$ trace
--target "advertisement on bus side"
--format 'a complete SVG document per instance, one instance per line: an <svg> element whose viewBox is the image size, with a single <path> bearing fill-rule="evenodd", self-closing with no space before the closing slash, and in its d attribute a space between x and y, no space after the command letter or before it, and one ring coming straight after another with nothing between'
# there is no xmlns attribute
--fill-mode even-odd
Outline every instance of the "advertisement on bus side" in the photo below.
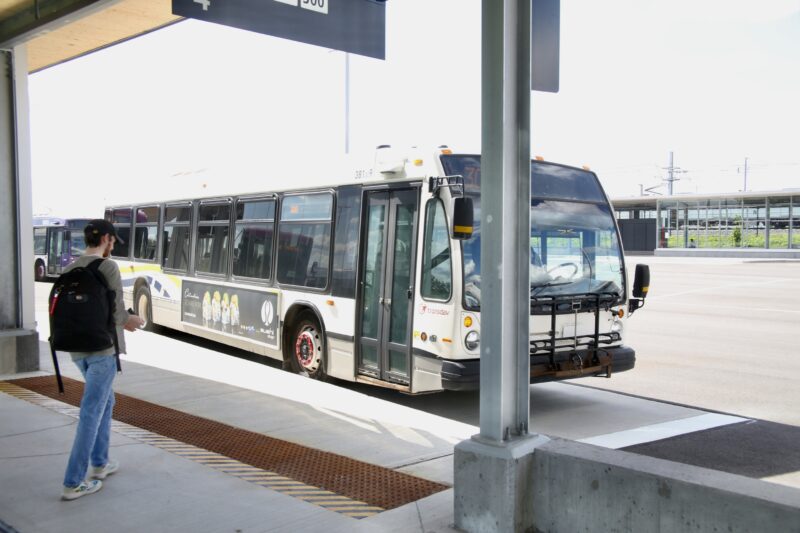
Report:
<svg viewBox="0 0 800 533"><path fill-rule="evenodd" d="M184 280L182 284L181 313L183 322L236 337L242 337L278 349L278 295L274 293L217 285L189 280Z"/></svg>

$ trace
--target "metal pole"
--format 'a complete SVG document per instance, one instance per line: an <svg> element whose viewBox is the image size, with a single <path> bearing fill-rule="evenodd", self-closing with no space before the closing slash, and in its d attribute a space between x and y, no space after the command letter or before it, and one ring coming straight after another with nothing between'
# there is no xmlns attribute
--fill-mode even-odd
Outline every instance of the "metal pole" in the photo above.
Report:
<svg viewBox="0 0 800 533"><path fill-rule="evenodd" d="M669 154L668 181L668 193L671 197L673 193L674 172L673 159L673 153L671 150Z"/></svg>
<svg viewBox="0 0 800 533"><path fill-rule="evenodd" d="M792 250L793 246L793 221L794 217L793 198L791 195L789 198L789 214L788 233L788 237L787 248Z"/></svg>
<svg viewBox="0 0 800 533"><path fill-rule="evenodd" d="M344 107L345 109L344 127L345 143L345 154L349 154L350 134L350 53L345 52L345 97Z"/></svg>
<svg viewBox="0 0 800 533"><path fill-rule="evenodd" d="M662 248L662 240L661 238L663 225L662 227L661 203L659 199L656 202L656 248Z"/></svg>
<svg viewBox="0 0 800 533"><path fill-rule="evenodd" d="M683 209L684 228L683 235L683 246L688 248L689 244L689 210L688 205Z"/></svg>
<svg viewBox="0 0 800 533"><path fill-rule="evenodd" d="M531 0L482 0L482 157L481 212L483 291L481 319L480 398L480 438L499 443L528 433L529 409L529 363L530 179L530 106L531 88L530 58Z"/></svg>
<svg viewBox="0 0 800 533"><path fill-rule="evenodd" d="M747 182L748 162L748 157L745 157L744 168L744 177L743 192L747 192Z"/></svg>

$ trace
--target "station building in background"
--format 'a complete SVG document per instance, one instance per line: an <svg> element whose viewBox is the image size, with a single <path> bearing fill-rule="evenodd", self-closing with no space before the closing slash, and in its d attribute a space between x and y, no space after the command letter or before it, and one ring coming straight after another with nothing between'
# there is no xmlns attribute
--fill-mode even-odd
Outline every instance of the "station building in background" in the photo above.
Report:
<svg viewBox="0 0 800 533"><path fill-rule="evenodd" d="M669 250L711 250L748 252L758 250L795 250L800 258L800 188L775 191L745 192L714 194L677 194L669 196L646 196L615 198L611 200L619 223L624 249L628 252L642 252L669 255Z"/></svg>

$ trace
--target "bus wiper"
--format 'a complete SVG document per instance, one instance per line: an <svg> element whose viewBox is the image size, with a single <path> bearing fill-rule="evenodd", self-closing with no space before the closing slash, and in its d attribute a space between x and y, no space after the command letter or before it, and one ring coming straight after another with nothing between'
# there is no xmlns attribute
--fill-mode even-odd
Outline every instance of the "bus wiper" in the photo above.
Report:
<svg viewBox="0 0 800 533"><path fill-rule="evenodd" d="M544 289L549 287L556 286L564 285L573 283L573 281L565 280L561 281L555 280L551 280L544 284L535 286L536 287L531 287L530 293L530 297L533 298L538 294Z"/></svg>

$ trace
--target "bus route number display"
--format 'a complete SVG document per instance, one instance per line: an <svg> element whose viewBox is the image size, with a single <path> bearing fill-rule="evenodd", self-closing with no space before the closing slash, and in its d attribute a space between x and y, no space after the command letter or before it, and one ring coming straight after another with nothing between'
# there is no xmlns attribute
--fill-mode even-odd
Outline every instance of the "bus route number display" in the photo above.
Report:
<svg viewBox="0 0 800 533"><path fill-rule="evenodd" d="M299 7L326 14L328 13L328 0L298 0L276 0L275 1L297 7L299 2Z"/></svg>
<svg viewBox="0 0 800 533"><path fill-rule="evenodd" d="M299 7L326 14L328 13L328 0L273 0L275 1L284 4L290 5L295 7ZM193 2L200 5L203 11L207 11L211 6L212 0L193 0Z"/></svg>

